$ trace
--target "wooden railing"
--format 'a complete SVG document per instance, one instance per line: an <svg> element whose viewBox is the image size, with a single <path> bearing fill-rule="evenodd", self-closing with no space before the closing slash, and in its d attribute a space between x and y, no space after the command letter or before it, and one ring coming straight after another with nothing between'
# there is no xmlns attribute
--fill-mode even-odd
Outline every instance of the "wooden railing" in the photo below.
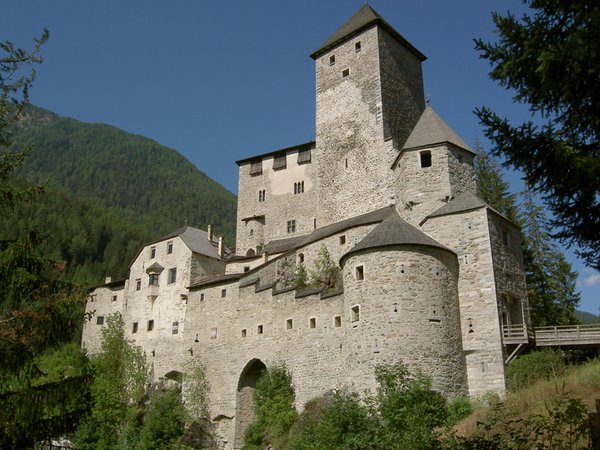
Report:
<svg viewBox="0 0 600 450"><path fill-rule="evenodd" d="M533 335L528 328L526 324L519 324L515 325L502 325L503 337L503 341L505 345L510 345L527 343L533 340Z"/></svg>
<svg viewBox="0 0 600 450"><path fill-rule="evenodd" d="M582 345L600 345L600 324L573 325L538 327L533 332L524 324L519 324L515 325L502 325L504 345L510 345L523 344L535 341L537 346L559 346Z"/></svg>
<svg viewBox="0 0 600 450"><path fill-rule="evenodd" d="M535 329L535 337L537 346L558 346L581 345L589 345L600 344L600 324L587 324L583 325L577 325L555 326L539 327Z"/></svg>

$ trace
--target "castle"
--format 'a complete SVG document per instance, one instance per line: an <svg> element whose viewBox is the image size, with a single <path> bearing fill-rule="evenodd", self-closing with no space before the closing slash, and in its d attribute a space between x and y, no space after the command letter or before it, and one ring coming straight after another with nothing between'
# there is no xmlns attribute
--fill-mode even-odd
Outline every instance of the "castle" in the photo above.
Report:
<svg viewBox="0 0 600 450"><path fill-rule="evenodd" d="M128 279L103 284L90 292L85 310L91 317L84 325L83 344L89 353L98 352L104 319L114 311L123 314L126 335L145 350L154 378L177 378L191 360L202 362L209 387L208 410L225 448L241 448L244 428L252 419L251 392L262 369L283 362L292 374L298 409L311 399L337 387L358 391L375 388L374 366L400 361L433 377L433 387L448 396L505 391L504 362L510 350L502 328L529 323L529 318L519 228L477 197L472 151L424 101L421 64L426 58L366 3L312 55L316 66L316 141L239 160L239 177L236 249L235 255L212 233L187 226L142 248L131 265ZM326 248L340 275L329 288L299 286L294 275L301 266L311 270Z"/></svg>

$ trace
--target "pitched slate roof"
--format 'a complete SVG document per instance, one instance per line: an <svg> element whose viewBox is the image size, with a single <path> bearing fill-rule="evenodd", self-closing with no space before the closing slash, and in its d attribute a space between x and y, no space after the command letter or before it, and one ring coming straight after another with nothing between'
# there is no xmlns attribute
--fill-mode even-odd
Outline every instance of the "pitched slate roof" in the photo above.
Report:
<svg viewBox="0 0 600 450"><path fill-rule="evenodd" d="M454 253L454 252L441 244L401 218L394 209L379 225L366 236L355 246L340 258L340 266L344 259L350 255L359 251L375 248L391 246L406 245L415 245L433 247L439 248Z"/></svg>
<svg viewBox="0 0 600 450"><path fill-rule="evenodd" d="M301 247L317 241L347 229L369 224L381 222L386 217L390 214L394 207L392 205L338 222L315 229L311 234L289 238L271 241L264 247L263 251L272 254L285 252L292 249Z"/></svg>
<svg viewBox="0 0 600 450"><path fill-rule="evenodd" d="M201 279L194 281L189 287L189 289L203 287L211 285L226 283L227 282L239 280L241 278L246 274L242 273L236 273L234 274L227 274L205 277Z"/></svg>
<svg viewBox="0 0 600 450"><path fill-rule="evenodd" d="M403 150L413 148L427 146L440 143L447 142L455 145L471 152L473 152L468 146L437 114L430 106L427 106L403 146Z"/></svg>
<svg viewBox="0 0 600 450"><path fill-rule="evenodd" d="M503 214L491 207L472 192L468 191L459 195L443 206L426 217L421 221L420 226L430 218L453 214L477 209L481 208L485 208L493 212L518 227L520 226L514 222Z"/></svg>
<svg viewBox="0 0 600 450"><path fill-rule="evenodd" d="M468 191L461 194L428 216L428 218L452 214L465 211L477 209L484 207L488 207L486 203L470 191Z"/></svg>
<svg viewBox="0 0 600 450"><path fill-rule="evenodd" d="M379 15L375 10L365 3L361 8L328 39L315 51L311 54L311 58L316 59L321 55L350 38L358 34L364 30L374 25L379 25L387 31L396 39L399 41L422 61L427 58L413 46Z"/></svg>

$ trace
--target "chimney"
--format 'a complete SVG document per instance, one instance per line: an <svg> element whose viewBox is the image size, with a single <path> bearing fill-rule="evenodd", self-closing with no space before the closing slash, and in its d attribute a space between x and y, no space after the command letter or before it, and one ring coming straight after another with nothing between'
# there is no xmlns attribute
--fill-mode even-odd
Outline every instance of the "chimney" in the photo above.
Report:
<svg viewBox="0 0 600 450"><path fill-rule="evenodd" d="M112 277L106 277L105 280L105 284L108 284L112 282Z"/></svg>
<svg viewBox="0 0 600 450"><path fill-rule="evenodd" d="M223 258L224 254L224 247L223 236L219 236L218 241L218 256L221 258Z"/></svg>
<svg viewBox="0 0 600 450"><path fill-rule="evenodd" d="M213 237L212 230L212 226L210 223L207 228L207 239L210 241L212 241Z"/></svg>

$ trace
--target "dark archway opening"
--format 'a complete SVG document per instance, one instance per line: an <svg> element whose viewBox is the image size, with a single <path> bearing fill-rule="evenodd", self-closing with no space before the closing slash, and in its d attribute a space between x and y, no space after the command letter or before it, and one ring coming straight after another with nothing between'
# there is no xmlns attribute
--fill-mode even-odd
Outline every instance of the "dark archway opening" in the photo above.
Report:
<svg viewBox="0 0 600 450"><path fill-rule="evenodd" d="M236 403L235 432L235 439L234 448L239 449L243 448L244 442L244 435L248 427L256 418L254 413L253 396L253 392L257 382L263 372L266 368L265 364L261 361L257 359L252 359L245 367L242 371L239 380L237 388Z"/></svg>

